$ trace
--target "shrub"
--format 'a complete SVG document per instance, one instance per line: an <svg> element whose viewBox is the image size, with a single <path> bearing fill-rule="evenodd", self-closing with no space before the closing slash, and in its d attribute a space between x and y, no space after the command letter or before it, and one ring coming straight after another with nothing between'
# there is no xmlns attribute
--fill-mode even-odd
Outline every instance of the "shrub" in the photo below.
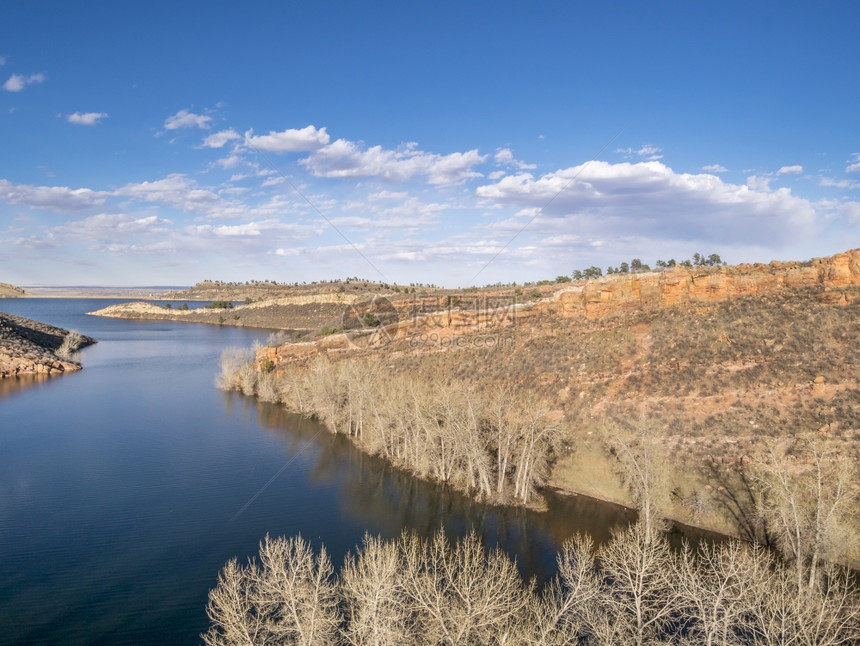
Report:
<svg viewBox="0 0 860 646"><path fill-rule="evenodd" d="M61 345L56 352L57 356L66 360L72 360L74 356L74 353L84 345L84 339L82 335L75 331L69 331L67 335L65 336Z"/></svg>

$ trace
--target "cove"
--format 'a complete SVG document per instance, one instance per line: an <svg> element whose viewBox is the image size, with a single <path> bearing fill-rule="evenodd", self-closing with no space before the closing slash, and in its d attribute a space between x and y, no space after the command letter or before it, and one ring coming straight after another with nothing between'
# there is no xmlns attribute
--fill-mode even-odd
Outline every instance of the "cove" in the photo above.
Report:
<svg viewBox="0 0 860 646"><path fill-rule="evenodd" d="M100 342L82 352L83 371L57 378L21 383L0 390L0 644L194 644L207 626L206 597L225 561L235 556L243 561L255 553L262 536L300 534L317 546L323 542L337 566L367 532L392 539L406 528L426 537L442 528L455 537L475 529L489 546L499 545L516 558L523 575L543 580L553 575L556 550L575 531L589 531L599 540L607 538L613 525L630 521L629 510L583 497L548 496L548 513L481 505L444 487L420 481L355 448L345 437L332 435L314 421L289 414L282 408L214 388L221 349L265 342L270 331L169 322L143 322L89 317L84 314L118 301L77 299L17 299L0 302L0 310L85 333Z"/></svg>

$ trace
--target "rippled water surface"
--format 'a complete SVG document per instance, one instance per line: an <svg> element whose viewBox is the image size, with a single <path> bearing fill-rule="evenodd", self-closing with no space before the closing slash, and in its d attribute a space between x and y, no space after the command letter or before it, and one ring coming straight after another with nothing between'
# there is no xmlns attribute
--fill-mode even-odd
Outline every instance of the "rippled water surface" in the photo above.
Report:
<svg viewBox="0 0 860 646"><path fill-rule="evenodd" d="M231 556L250 557L264 535L300 534L317 544L324 541L336 565L368 532L393 538L405 527L429 535L441 527L458 536L475 526L489 544L499 544L516 556L522 572L542 579L552 573L557 545L576 530L588 529L602 536L627 517L623 510L581 498L550 498L550 515L487 507L409 477L357 451L342 437L333 437L312 422L213 387L221 349L267 339L269 331L164 322L121 321L84 315L115 301L72 299L0 299L0 311L26 316L95 337L100 343L81 352L85 370L53 379L0 384L0 644L194 644L206 628L205 601L221 567Z"/></svg>

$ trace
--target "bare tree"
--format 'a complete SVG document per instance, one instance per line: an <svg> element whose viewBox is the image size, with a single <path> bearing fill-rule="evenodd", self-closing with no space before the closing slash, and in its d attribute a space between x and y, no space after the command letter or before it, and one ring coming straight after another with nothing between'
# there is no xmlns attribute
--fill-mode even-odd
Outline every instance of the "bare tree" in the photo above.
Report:
<svg viewBox="0 0 860 646"><path fill-rule="evenodd" d="M319 358L312 364L308 376L311 387L311 406L314 414L329 427L333 433L338 433L341 429L341 423L344 418L344 407L346 399L346 393L341 377L341 371L327 359Z"/></svg>
<svg viewBox="0 0 860 646"><path fill-rule="evenodd" d="M231 646L264 644L268 642L270 618L263 616L258 605L258 592L254 584L258 577L256 571L259 567L252 562L247 568L240 567L235 558L230 560L219 574L217 587L210 591L207 609L207 614L212 625L201 637L208 646Z"/></svg>
<svg viewBox="0 0 860 646"><path fill-rule="evenodd" d="M513 460L515 448L520 438L521 428L514 423L512 418L515 410L515 401L513 391L509 388L500 386L491 392L485 405L488 421L494 435L495 445L495 489L498 496L503 494L510 466Z"/></svg>
<svg viewBox="0 0 860 646"><path fill-rule="evenodd" d="M213 626L202 636L206 644L223 646L244 644L251 645L276 643L305 646L327 645L336 642L340 621L337 592L332 578L333 570L324 548L316 556L309 544L300 537L270 539L267 535L260 547L260 565L252 562L245 568L238 566L235 559L229 562L219 577L218 587L211 591L207 611Z"/></svg>
<svg viewBox="0 0 860 646"><path fill-rule="evenodd" d="M400 542L404 560L404 573L406 590L416 612L419 632L415 635L426 642L452 645L463 644L492 644L521 643L528 623L523 620L530 607L528 595L531 590L525 588L513 563L508 557L497 550L486 555L476 534L472 533L451 547L443 533L439 533L426 545L414 536L404 536Z"/></svg>
<svg viewBox="0 0 860 646"><path fill-rule="evenodd" d="M624 481L638 511L644 528L646 540L650 540L664 530L663 513L670 489L670 484L665 461L660 459L660 452L657 439L643 430L635 442L626 442L617 434L612 435L611 447L617 457L621 476Z"/></svg>
<svg viewBox="0 0 860 646"><path fill-rule="evenodd" d="M559 574L545 587L536 612L534 643L550 646L567 646L581 643L583 636L589 634L589 625L595 623L594 612L600 604L601 584L594 556L595 545L590 536L578 534L565 542L557 560Z"/></svg>
<svg viewBox="0 0 860 646"><path fill-rule="evenodd" d="M745 633L748 642L757 646L846 646L860 642L860 592L857 587L856 574L832 564L824 564L820 584L811 590L804 588L798 589L793 568L786 568L767 554L762 557L771 560L772 568L757 568L756 588L753 593Z"/></svg>
<svg viewBox="0 0 860 646"><path fill-rule="evenodd" d="M515 494L523 503L527 503L536 486L542 485L548 471L550 456L560 437L560 428L552 418L549 408L545 404L539 403L525 408L520 412L521 438L515 458Z"/></svg>
<svg viewBox="0 0 860 646"><path fill-rule="evenodd" d="M73 360L75 354L84 344L84 338L78 331L70 330L65 336L59 348L57 349L56 354L61 358L69 361Z"/></svg>
<svg viewBox="0 0 860 646"><path fill-rule="evenodd" d="M341 572L341 590L346 611L346 626L344 633L349 643L358 646L389 646L412 643L411 635L415 633L410 618L408 602L402 582L401 558L397 543L365 535L363 546L356 555L349 555Z"/></svg>
<svg viewBox="0 0 860 646"><path fill-rule="evenodd" d="M253 394L253 384L256 377L256 371L253 361L253 349L228 348L222 351L220 362L220 372L216 378L216 387L225 390L238 390L244 392L249 382L253 383L249 394Z"/></svg>
<svg viewBox="0 0 860 646"><path fill-rule="evenodd" d="M749 546L735 540L717 544L702 543L695 552L686 546L676 560L676 568L673 574L674 583L683 606L687 633L694 643L710 646L740 643L746 618L760 591L760 581L768 576L772 563L761 546Z"/></svg>
<svg viewBox="0 0 860 646"><path fill-rule="evenodd" d="M764 492L760 500L762 514L768 519L770 526L776 535L777 544L784 557L793 564L798 591L811 590L817 585L818 570L822 560L835 558L856 540L856 493L852 486L853 468L847 461L840 461L832 452L828 452L813 444L799 449L810 456L811 468L805 471L786 457L770 450L757 475Z"/></svg>
<svg viewBox="0 0 860 646"><path fill-rule="evenodd" d="M632 643L640 646L662 636L663 632L677 617L680 606L680 594L676 591L672 577L673 558L665 538L649 529L642 519L622 531L616 532L614 538L598 551L598 559L601 564L604 578L604 592L602 600L614 622L612 629L625 643Z"/></svg>

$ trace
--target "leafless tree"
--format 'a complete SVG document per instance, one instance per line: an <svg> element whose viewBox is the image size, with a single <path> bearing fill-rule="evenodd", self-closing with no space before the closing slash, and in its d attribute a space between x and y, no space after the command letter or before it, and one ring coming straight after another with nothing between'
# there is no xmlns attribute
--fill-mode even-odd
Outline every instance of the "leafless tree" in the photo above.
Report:
<svg viewBox="0 0 860 646"><path fill-rule="evenodd" d="M860 595L854 573L833 564L822 565L821 583L811 590L804 588L798 589L793 568L785 567L768 555L762 553L761 557L771 559L772 568L757 568L756 588L753 594L745 634L748 642L757 646L846 646L860 642Z"/></svg>
<svg viewBox="0 0 860 646"><path fill-rule="evenodd" d="M316 556L309 544L300 537L271 539L267 536L260 546L260 564L252 562L246 567L240 567L235 560L230 561L219 576L218 586L211 591L207 613L212 624L208 632L202 636L206 644L219 646L270 644L274 643L307 646L335 644L340 620L336 587L332 578L333 570L324 548Z"/></svg>
<svg viewBox="0 0 860 646"><path fill-rule="evenodd" d="M708 646L737 644L741 642L745 620L761 589L760 581L768 576L772 563L764 554L765 548L734 540L718 544L702 543L696 551L687 547L676 557L673 581L682 603L688 637L694 643Z"/></svg>
<svg viewBox="0 0 860 646"><path fill-rule="evenodd" d="M676 590L672 576L673 557L665 538L649 529L643 519L616 533L614 538L598 551L598 559L601 564L604 581L604 591L602 601L614 623L612 628L616 635L625 642L641 646L661 637L668 626L677 619L680 606L680 595Z"/></svg>
<svg viewBox="0 0 860 646"><path fill-rule="evenodd" d="M414 536L404 536L401 540L401 547L404 558L405 587L417 616L416 636L428 643L453 645L522 643L527 624L523 617L530 607L528 595L532 590L524 585L511 559L497 550L486 555L477 535L473 533L451 546L441 531L432 540L425 544Z"/></svg>
<svg viewBox="0 0 860 646"><path fill-rule="evenodd" d="M253 385L256 379L256 371L253 361L253 351L249 349L228 348L222 351L220 362L220 372L216 378L216 387L225 390L237 390L245 392L249 383L251 384L251 390L249 394L254 394Z"/></svg>
<svg viewBox="0 0 860 646"><path fill-rule="evenodd" d="M411 622L409 604L402 581L401 556L397 543L365 535L363 546L355 555L349 555L341 572L341 588L346 614L346 626L344 633L348 643L358 646L393 646L399 644L409 644L413 642L414 627Z"/></svg>
<svg viewBox="0 0 860 646"><path fill-rule="evenodd" d="M258 592L254 584L258 577L256 570L260 567L253 563L246 567L239 566L235 557L227 563L219 575L217 587L210 592L207 613L212 627L201 637L208 646L231 646L264 644L268 642L270 618L263 615L258 605Z"/></svg>
<svg viewBox="0 0 860 646"><path fill-rule="evenodd" d="M543 483L548 471L550 457L560 437L560 427L552 417L549 407L542 403L535 403L521 411L519 422L521 426L519 448L515 455L515 494L523 503L527 503L535 488Z"/></svg>
<svg viewBox="0 0 860 646"><path fill-rule="evenodd" d="M668 501L670 488L669 476L665 461L660 459L661 454L657 439L644 430L639 435L634 442L627 442L617 433L612 434L611 445L618 459L619 470L636 507L638 509L647 540L657 536L665 529L663 512Z"/></svg>
<svg viewBox="0 0 860 646"><path fill-rule="evenodd" d="M548 646L563 646L579 644L589 632L588 627L595 622L594 612L599 610L602 589L594 554L595 548L593 540L587 535L578 534L565 542L557 558L558 574L545 588L536 609L536 614L534 642Z"/></svg>
<svg viewBox="0 0 860 646"><path fill-rule="evenodd" d="M857 540L856 527L857 504L856 491L851 485L854 470L851 464L814 444L800 448L800 452L808 454L811 468L805 470L795 462L771 449L760 466L757 478L763 489L763 494L760 499L761 512L767 519L776 536L778 546L784 557L793 564L798 591L811 590L818 584L818 570L822 560L835 558L847 551L846 547Z"/></svg>
<svg viewBox="0 0 860 646"><path fill-rule="evenodd" d="M507 387L499 386L490 393L485 404L485 408L488 421L494 435L495 447L495 488L497 495L503 495L510 466L514 458L515 447L520 440L521 427L513 422L513 417L516 407L513 390Z"/></svg>

